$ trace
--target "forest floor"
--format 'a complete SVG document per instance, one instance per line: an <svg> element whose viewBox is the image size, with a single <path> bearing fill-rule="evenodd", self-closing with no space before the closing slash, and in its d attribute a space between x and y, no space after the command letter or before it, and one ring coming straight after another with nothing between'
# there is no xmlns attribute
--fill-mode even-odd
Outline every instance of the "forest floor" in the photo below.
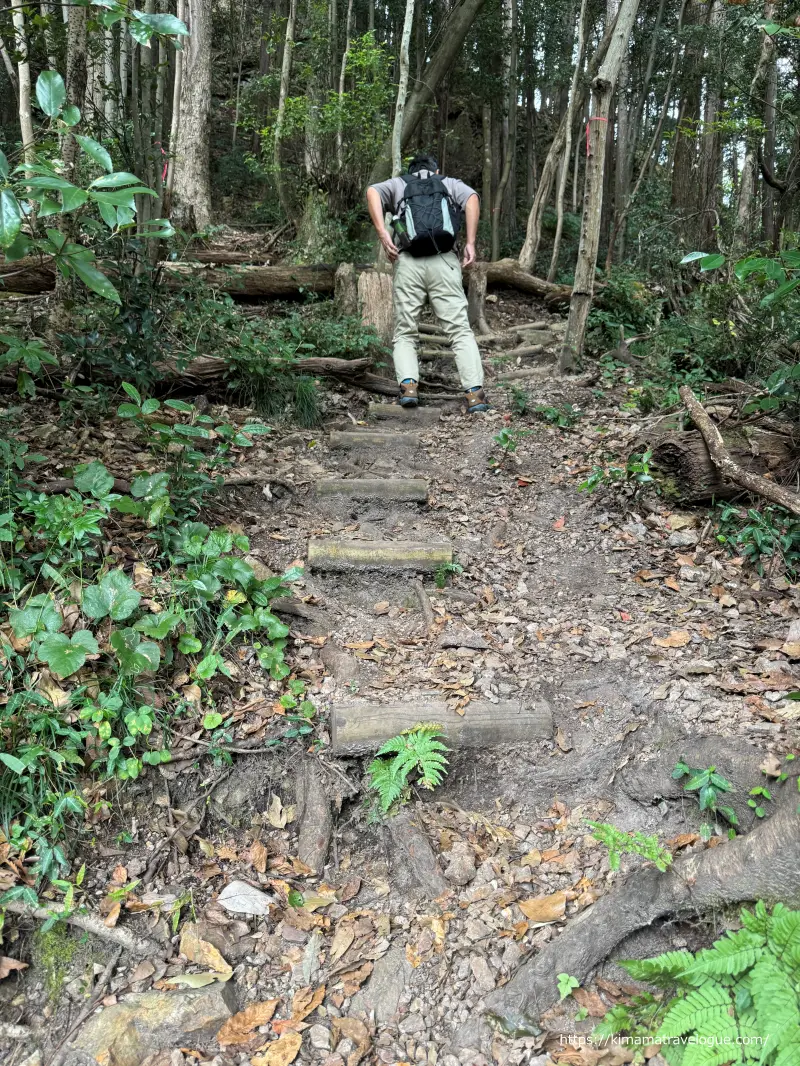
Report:
<svg viewBox="0 0 800 1066"><path fill-rule="evenodd" d="M543 1014L540 1034L464 1047L464 1025L481 1013L485 997L619 880L586 820L657 835L673 853L726 845L725 823L704 843L696 800L671 775L678 752L695 768L714 764L738 787L731 800L744 831L753 823L748 789L768 782L760 767L798 745L799 704L785 698L798 684L798 591L783 578L761 577L714 540L705 510L671 506L656 495L628 498L612 490L577 491L594 464L629 454L647 426L620 383L522 379L528 414L516 412L487 359L493 411L468 419L454 405L443 405L440 421L419 427L419 448L333 450L325 433L293 430L253 449L236 474L255 474L269 487L241 489L214 502L215 519L240 526L251 538L251 557L276 574L306 556L310 537L451 543L461 571L423 584L434 618L429 626L408 575L310 573L297 585L291 661L319 709L318 764L334 809L333 836L324 873L315 878L298 859L296 787L301 748L287 743L256 754L235 754L234 772L215 788L199 831L172 837L162 869L126 894L120 925L158 942L161 952L120 956L109 976L100 1014L84 1027L66 1063L134 1064L159 1051L149 1063L281 1064L524 1063L552 1059L580 1066L631 1061L634 1050L617 1045L596 1051L565 1042L569 1034L587 1034L605 1010L636 992L635 986L613 959L585 986ZM452 751L446 783L433 792L415 792L407 808L434 854L434 866L403 848L400 835L365 801L365 760L330 755L328 716L336 702L414 704L423 714L433 692L469 717L471 700L514 701L552 708L553 737L508 747ZM113 821L98 825L87 857L86 902L95 912L110 891L143 879L154 851L221 771L197 757L198 729L172 744L173 762L119 788ZM0 984L0 1014L32 1027L52 1055L74 1026L94 980L111 958L109 943L53 929L48 952L23 922L16 936L30 969ZM262 746L280 720L264 681L245 657L225 699L236 720L234 747ZM422 477L430 482L429 504L330 502L313 494L314 482L329 477ZM705 946L734 916L719 913L713 921L666 922L625 941L616 957L647 957L672 948ZM327 430L351 428L365 419L365 397L342 388L331 395ZM490 305L495 321L552 319L553 344L561 326L554 316L512 296ZM572 429L536 419L533 409L567 404L581 411ZM219 894L233 881L263 892L237 913ZM494 436L508 426L527 431L503 460ZM77 447L82 461L98 458L102 426ZM16 1042L0 1060L18 1066L33 1049ZM625 859L622 870L633 877L640 859ZM286 905L291 889L302 893L302 905Z"/></svg>

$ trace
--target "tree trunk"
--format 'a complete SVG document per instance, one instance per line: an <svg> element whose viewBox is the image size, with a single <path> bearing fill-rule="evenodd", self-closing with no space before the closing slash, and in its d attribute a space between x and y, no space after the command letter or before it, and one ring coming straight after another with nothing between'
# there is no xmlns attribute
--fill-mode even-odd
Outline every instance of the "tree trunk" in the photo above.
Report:
<svg viewBox="0 0 800 1066"><path fill-rule="evenodd" d="M492 169L493 165L492 154L492 111L490 103L483 103L482 108L482 128L483 142L482 165L482 202L486 204L493 204L492 187Z"/></svg>
<svg viewBox="0 0 800 1066"><path fill-rule="evenodd" d="M14 31L14 44L18 59L17 69L18 95L19 104L18 108L21 139L25 161L32 161L35 151L32 115L31 82L30 65L28 59L28 43L26 30L24 6L19 2L12 5L12 16Z"/></svg>
<svg viewBox="0 0 800 1066"><path fill-rule="evenodd" d="M486 265L481 263L474 263L468 271L468 316L469 322L475 333L485 336L491 332L485 317L485 301L487 285L487 272Z"/></svg>
<svg viewBox="0 0 800 1066"><path fill-rule="evenodd" d="M533 271L541 237L542 220L556 174L556 170L566 138L567 113L565 113L559 125L542 168L538 186L528 218L526 236L519 257L519 265L528 272ZM594 56L588 65L586 73L587 80L594 79L609 50L617 21L607 28ZM582 107L586 96L586 88L581 84L578 95L578 108Z"/></svg>
<svg viewBox="0 0 800 1066"><path fill-rule="evenodd" d="M185 39L177 137L175 148L176 176L173 185L172 218L178 225L189 231L206 228L211 222L211 196L209 166L209 135L211 104L211 9L201 0L185 0L186 22L191 35Z"/></svg>
<svg viewBox="0 0 800 1066"><path fill-rule="evenodd" d="M414 0L406 0L406 4L399 59L399 76L397 98L392 138L392 176L400 175L402 168L402 140L403 124L409 75L409 48L414 16Z"/></svg>
<svg viewBox="0 0 800 1066"><path fill-rule="evenodd" d="M503 102L502 135L502 170L492 203L491 224L491 257L494 262L500 258L500 228L505 197L511 175L514 158L514 148L511 135L511 113L516 104L516 16L517 0L503 0L504 20L504 30L507 42L504 46L504 78L505 97Z"/></svg>
<svg viewBox="0 0 800 1066"><path fill-rule="evenodd" d="M699 227L700 238L699 247L711 250L714 242L718 242L720 167L721 162L720 145L720 135L717 129L717 120L723 86L722 70L714 70L712 65L706 78L703 133L700 142L700 175L698 208L700 212ZM723 4L718 0L712 0L708 15L712 55L719 46L721 24L723 19Z"/></svg>
<svg viewBox="0 0 800 1066"><path fill-rule="evenodd" d="M468 33L486 0L463 0L453 11L441 32L442 42L423 72L423 79L408 99L404 114L401 144L403 149L409 144L429 104L435 100L436 92L455 61ZM370 178L371 182L380 181L390 171L392 143L390 137L383 146Z"/></svg>
<svg viewBox="0 0 800 1066"><path fill-rule="evenodd" d="M339 117L337 125L336 143L337 147L337 170L341 173L344 168L344 149L342 119L342 111L345 88L346 73L351 41L353 5L353 0L348 0L345 35L345 44L340 67L338 86Z"/></svg>
<svg viewBox="0 0 800 1066"><path fill-rule="evenodd" d="M379 270L367 270L360 275L358 281L358 297L362 320L365 325L373 327L380 338L387 344L391 339L393 328L392 276Z"/></svg>
<svg viewBox="0 0 800 1066"><path fill-rule="evenodd" d="M673 145L671 194L671 204L678 215L687 239L691 243L696 230L695 219L698 196L697 149L697 127L700 117L702 82L700 67L701 50L697 43L697 29L689 39L684 52L683 73L680 110ZM685 21L692 26L698 26L703 16L702 0L690 0L685 12Z"/></svg>
<svg viewBox="0 0 800 1066"><path fill-rule="evenodd" d="M280 83L279 96L274 132L273 159L276 185L281 205L287 220L295 222L296 216L286 190L281 163L281 148L286 101L288 96L297 12L297 0L290 0L289 13L286 26Z"/></svg>
<svg viewBox="0 0 800 1066"><path fill-rule="evenodd" d="M582 355L587 321L593 296L602 211L606 129L615 83L621 67L637 12L639 0L621 0L612 38L607 55L592 83L592 104L589 126L584 203L580 243L565 338L558 366L562 373L573 368Z"/></svg>
<svg viewBox="0 0 800 1066"><path fill-rule="evenodd" d="M559 183L556 198L557 222L552 255L547 280L553 283L557 272L564 218L564 204L567 178L570 167L573 126L577 112L578 82L583 63L585 45L587 0L582 0L579 16L578 37L578 55L574 69L566 118L565 140L562 165L560 170Z"/></svg>
<svg viewBox="0 0 800 1066"><path fill-rule="evenodd" d="M776 108L777 82L777 64L775 54L773 53L767 78L764 111L765 135L763 153L763 161L770 173L774 172L775 162L777 109ZM765 181L762 186L762 217L763 239L773 250L778 248L779 234L776 229L775 194L776 190Z"/></svg>
<svg viewBox="0 0 800 1066"><path fill-rule="evenodd" d="M757 155L760 133L751 133L747 135L745 156L741 171L737 210L736 231L733 243L733 251L745 251L751 239L753 220L753 208L756 195L756 177ZM770 64L775 62L774 57L775 44L772 37L763 31L762 42L756 67L749 89L749 100L750 108L760 92L767 76ZM764 9L764 18L767 23L773 20L775 5L773 0L768 0Z"/></svg>
<svg viewBox="0 0 800 1066"><path fill-rule="evenodd" d="M165 211L168 215L171 210L171 204L175 173L175 153L177 144L180 119L180 103L183 75L183 62L184 50L175 50L172 104L172 110L169 143L169 156L165 202ZM183 21L185 17L185 0L177 0L177 17Z"/></svg>

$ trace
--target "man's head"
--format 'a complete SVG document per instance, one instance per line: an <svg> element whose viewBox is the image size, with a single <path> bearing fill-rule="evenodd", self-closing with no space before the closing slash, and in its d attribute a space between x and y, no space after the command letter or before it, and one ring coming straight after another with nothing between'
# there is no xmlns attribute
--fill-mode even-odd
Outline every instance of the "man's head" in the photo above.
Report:
<svg viewBox="0 0 800 1066"><path fill-rule="evenodd" d="M434 156L427 154L418 154L410 162L408 168L408 173L413 174L422 171L427 171L431 173L439 173L439 168L438 161Z"/></svg>

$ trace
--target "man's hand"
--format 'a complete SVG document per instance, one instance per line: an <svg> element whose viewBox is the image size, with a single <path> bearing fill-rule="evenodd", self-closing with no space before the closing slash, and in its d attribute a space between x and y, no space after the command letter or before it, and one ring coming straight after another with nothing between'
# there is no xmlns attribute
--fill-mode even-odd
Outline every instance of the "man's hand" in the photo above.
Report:
<svg viewBox="0 0 800 1066"><path fill-rule="evenodd" d="M390 262L394 262L398 258L399 250L394 243L391 236L385 228L379 235L380 242L385 251Z"/></svg>
<svg viewBox="0 0 800 1066"><path fill-rule="evenodd" d="M476 249L474 243L466 243L464 250L464 255L462 261L462 266L466 268L476 261Z"/></svg>

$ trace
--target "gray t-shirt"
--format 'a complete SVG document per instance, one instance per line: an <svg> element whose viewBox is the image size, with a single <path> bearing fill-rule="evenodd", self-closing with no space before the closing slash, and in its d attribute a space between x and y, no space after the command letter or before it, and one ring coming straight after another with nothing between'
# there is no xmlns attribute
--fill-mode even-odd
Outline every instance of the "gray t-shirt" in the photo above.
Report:
<svg viewBox="0 0 800 1066"><path fill-rule="evenodd" d="M395 213L399 204L404 197L406 185L402 178L398 176L374 184L369 187L378 190L384 210ZM464 210L470 197L478 194L473 189L460 180L449 177L442 177L443 182L449 194L456 203ZM421 170L418 176L425 177L429 176L429 171Z"/></svg>

